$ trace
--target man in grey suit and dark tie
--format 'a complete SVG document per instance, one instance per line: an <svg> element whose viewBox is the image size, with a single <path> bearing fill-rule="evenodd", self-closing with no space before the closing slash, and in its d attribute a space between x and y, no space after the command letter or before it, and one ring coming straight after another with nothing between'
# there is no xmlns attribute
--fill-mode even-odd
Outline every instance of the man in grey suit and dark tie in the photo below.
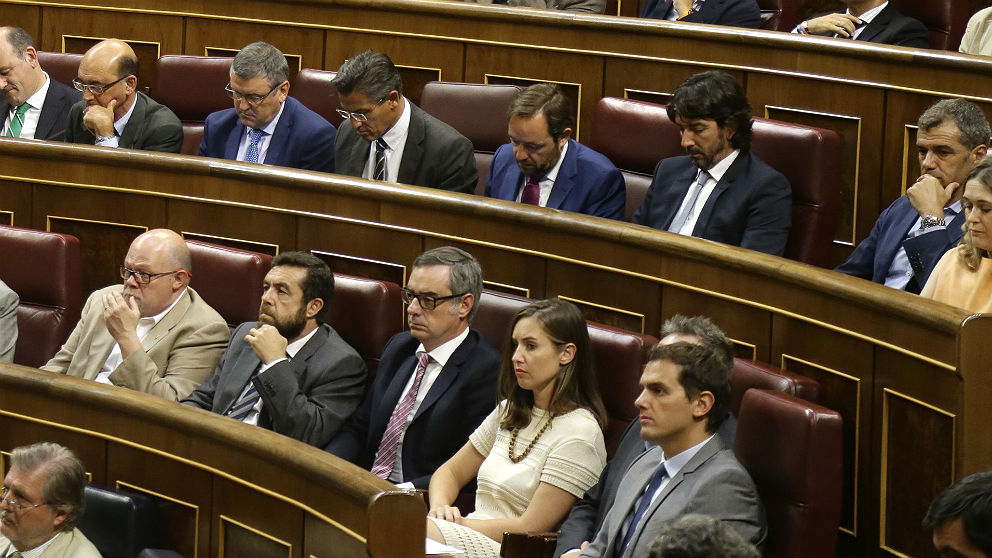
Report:
<svg viewBox="0 0 992 558"><path fill-rule="evenodd" d="M338 131L334 149L335 172L339 174L467 193L472 193L479 181L472 143L453 128L429 115L403 96L400 73L387 55L369 50L354 56L341 66L333 82L338 91L341 108L337 111L345 119Z"/></svg>
<svg viewBox="0 0 992 558"><path fill-rule="evenodd" d="M211 376L182 403L267 428L315 446L323 447L358 406L365 389L366 365L358 353L349 345L322 319L330 305L334 290L333 274L322 260L305 252L285 252L273 259L271 269L265 277L258 322L245 322L234 331L231 342Z"/></svg>
<svg viewBox="0 0 992 558"><path fill-rule="evenodd" d="M635 402L639 410L642 438L657 445L633 462L621 482L616 498L594 540L583 549L581 556L589 558L611 556L623 557L646 556L653 542L667 522L688 513L704 514L723 521L758 547L764 541L766 530L764 513L752 480L729 448L725 448L716 432L729 413L732 367L720 353L707 346L680 342L653 347L641 378L642 393Z"/></svg>
<svg viewBox="0 0 992 558"><path fill-rule="evenodd" d="M0 114L4 120L2 134L7 137L16 137L58 141L63 141L68 123L69 108L82 97L75 89L52 79L41 67L31 35L19 27L10 26L0 28L0 88L4 96L0 99Z"/></svg>

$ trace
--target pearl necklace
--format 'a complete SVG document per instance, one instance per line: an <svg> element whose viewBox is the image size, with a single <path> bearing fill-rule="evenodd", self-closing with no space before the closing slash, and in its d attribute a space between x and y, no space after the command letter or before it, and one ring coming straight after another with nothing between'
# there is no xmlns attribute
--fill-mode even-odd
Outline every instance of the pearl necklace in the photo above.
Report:
<svg viewBox="0 0 992 558"><path fill-rule="evenodd" d="M525 449L522 454L518 456L514 456L515 443L519 432L519 427L513 429L508 449L508 457L513 463L517 463L524 459L530 452L535 444L540 438L548 427L550 426L553 416L549 414L547 421L537 434L528 445Z"/></svg>

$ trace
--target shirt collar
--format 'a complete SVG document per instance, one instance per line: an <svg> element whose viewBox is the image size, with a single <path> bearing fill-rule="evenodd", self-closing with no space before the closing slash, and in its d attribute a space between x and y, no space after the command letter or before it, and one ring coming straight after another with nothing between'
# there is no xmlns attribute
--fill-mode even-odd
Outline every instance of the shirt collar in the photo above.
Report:
<svg viewBox="0 0 992 558"><path fill-rule="evenodd" d="M180 300L186 296L187 292L187 288L184 288L182 293L163 311L153 316L140 318L139 322L149 323L153 326L155 325L177 305Z"/></svg>
<svg viewBox="0 0 992 558"><path fill-rule="evenodd" d="M58 531L50 539L32 549L24 551L19 551L22 557L23 558L39 558L47 548L62 531ZM15 549L11 543L11 550Z"/></svg>
<svg viewBox="0 0 992 558"><path fill-rule="evenodd" d="M40 88L32 95L26 101L31 107L40 110L43 104L50 86L50 78L46 72L45 75L45 80Z"/></svg>
<svg viewBox="0 0 992 558"><path fill-rule="evenodd" d="M285 102L283 102L274 118L265 126L261 129L266 135L271 136L274 132L283 111L285 107ZM246 126L245 134L248 134L252 128Z"/></svg>
<svg viewBox="0 0 992 558"><path fill-rule="evenodd" d="M321 326L319 325L312 330L308 334L293 342L288 344L286 349L286 353L290 358L294 357L303 347L316 333Z"/></svg>
<svg viewBox="0 0 992 558"><path fill-rule="evenodd" d="M549 180L553 183L556 179L559 172L567 151L569 144L567 140L563 149L562 150L553 168L546 174L545 179Z"/></svg>
<svg viewBox="0 0 992 558"><path fill-rule="evenodd" d="M955 215L959 214L962 210L962 201L960 198L943 209L945 209L945 213L949 212Z"/></svg>
<svg viewBox="0 0 992 558"><path fill-rule="evenodd" d="M719 182L732 164L740 154L740 149L735 149L729 154L707 171L712 178L717 182Z"/></svg>
<svg viewBox="0 0 992 558"><path fill-rule="evenodd" d="M887 1L867 11L860 16L858 16L860 20L866 24L870 23L888 4ZM849 8L845 13L850 14Z"/></svg>
<svg viewBox="0 0 992 558"><path fill-rule="evenodd" d="M138 93L136 92L132 103L127 112L119 119L114 122L114 127L117 135L121 136L138 102Z"/></svg>
<svg viewBox="0 0 992 558"><path fill-rule="evenodd" d="M663 457L664 461L664 465L669 478L673 478L698 452L702 447L712 439L714 435L712 435L696 445L669 458ZM662 449L663 456L665 454Z"/></svg>
<svg viewBox="0 0 992 558"><path fill-rule="evenodd" d="M407 135L411 118L411 113L410 102L404 96L404 108L397 122L388 130L382 135L382 139L386 142L390 149L395 149Z"/></svg>
<svg viewBox="0 0 992 558"><path fill-rule="evenodd" d="M447 361L455 351L467 337L470 328L466 327L463 331L452 339L442 344L428 353L433 361L437 362L443 369ZM418 356L426 351L424 346L421 342L416 351Z"/></svg>

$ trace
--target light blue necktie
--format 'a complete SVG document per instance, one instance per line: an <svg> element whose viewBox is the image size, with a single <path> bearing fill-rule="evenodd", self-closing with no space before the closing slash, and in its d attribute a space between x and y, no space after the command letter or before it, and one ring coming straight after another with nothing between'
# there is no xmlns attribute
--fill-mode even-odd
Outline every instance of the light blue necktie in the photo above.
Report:
<svg viewBox="0 0 992 558"><path fill-rule="evenodd" d="M693 214L695 206L697 202L703 187L710 178L710 174L707 171L700 169L697 174L697 178L687 196L688 201L675 218L668 230L671 232L678 233Z"/></svg>
<svg viewBox="0 0 992 558"><path fill-rule="evenodd" d="M245 154L245 162L254 163L258 163L260 154L259 145L261 140L264 136L265 132L261 130L250 128L248 132L249 134L249 145Z"/></svg>

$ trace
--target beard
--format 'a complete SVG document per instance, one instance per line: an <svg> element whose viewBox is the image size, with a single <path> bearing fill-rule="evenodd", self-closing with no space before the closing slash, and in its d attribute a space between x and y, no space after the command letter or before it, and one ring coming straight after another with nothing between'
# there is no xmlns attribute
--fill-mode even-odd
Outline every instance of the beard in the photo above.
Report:
<svg viewBox="0 0 992 558"><path fill-rule="evenodd" d="M282 337L290 341L296 339L302 332L306 325L306 307L304 304L295 315L285 319L278 319L266 311L265 307L260 308L258 320L259 324L274 326Z"/></svg>

